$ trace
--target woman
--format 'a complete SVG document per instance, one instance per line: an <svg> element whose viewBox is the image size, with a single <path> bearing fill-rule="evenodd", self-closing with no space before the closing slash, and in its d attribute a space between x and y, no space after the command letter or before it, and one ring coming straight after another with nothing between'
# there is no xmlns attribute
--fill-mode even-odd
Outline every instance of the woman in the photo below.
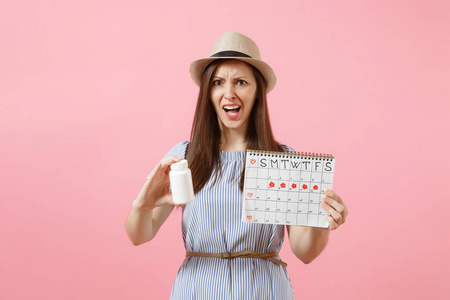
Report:
<svg viewBox="0 0 450 300"><path fill-rule="evenodd" d="M271 131L268 113L266 95L275 85L276 78L271 67L261 60L258 48L251 39L238 33L230 32L223 34L216 42L209 57L195 61L191 65L190 70L193 81L200 86L200 90L190 140L175 145L151 173L135 201L126 221L126 230L133 244L138 245L152 240L174 207L169 187L169 177L170 165L184 157L188 160L194 184L195 200L183 207L182 232L187 254L174 282L171 299L294 299L293 290L284 263L277 257L284 238L284 225L260 224L245 223L240 220L245 149L281 151L285 152L293 150L276 142ZM345 222L348 211L341 198L334 191L328 190L321 206L331 214L327 218L330 225L328 229L296 226L287 226L292 251L303 263L309 263L317 257L326 246L330 230L336 229Z"/></svg>

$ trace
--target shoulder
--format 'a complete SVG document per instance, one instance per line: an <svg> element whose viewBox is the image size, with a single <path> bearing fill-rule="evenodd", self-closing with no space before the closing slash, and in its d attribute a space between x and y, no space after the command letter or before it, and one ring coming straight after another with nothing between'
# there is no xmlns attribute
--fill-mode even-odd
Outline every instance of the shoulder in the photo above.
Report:
<svg viewBox="0 0 450 300"><path fill-rule="evenodd" d="M288 146L283 144L279 144L282 150L282 152L286 152L290 153L297 152L294 149Z"/></svg>
<svg viewBox="0 0 450 300"><path fill-rule="evenodd" d="M171 148L167 154L166 153L165 157L174 156L185 157L189 143L189 141L181 141Z"/></svg>
<svg viewBox="0 0 450 300"><path fill-rule="evenodd" d="M164 157L165 158L170 156L181 157L185 158L186 154L187 146L188 148L189 141L183 141L178 143L170 149ZM146 177L148 179L151 173Z"/></svg>

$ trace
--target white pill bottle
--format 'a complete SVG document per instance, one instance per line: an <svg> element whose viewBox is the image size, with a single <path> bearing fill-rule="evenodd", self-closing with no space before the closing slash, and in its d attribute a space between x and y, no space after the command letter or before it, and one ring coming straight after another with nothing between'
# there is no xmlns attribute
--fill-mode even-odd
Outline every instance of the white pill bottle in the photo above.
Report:
<svg viewBox="0 0 450 300"><path fill-rule="evenodd" d="M171 165L171 170L169 174L170 181L173 200L174 204L186 204L194 200L194 192L193 188L192 177L190 169L188 167L188 161L184 159L179 162L175 163Z"/></svg>

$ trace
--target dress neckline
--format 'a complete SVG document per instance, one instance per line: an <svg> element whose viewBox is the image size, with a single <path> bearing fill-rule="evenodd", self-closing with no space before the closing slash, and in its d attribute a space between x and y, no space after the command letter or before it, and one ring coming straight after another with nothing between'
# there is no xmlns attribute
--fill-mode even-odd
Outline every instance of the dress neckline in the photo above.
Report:
<svg viewBox="0 0 450 300"><path fill-rule="evenodd" d="M245 158L245 151L226 151L220 150L220 156L222 160L241 160Z"/></svg>

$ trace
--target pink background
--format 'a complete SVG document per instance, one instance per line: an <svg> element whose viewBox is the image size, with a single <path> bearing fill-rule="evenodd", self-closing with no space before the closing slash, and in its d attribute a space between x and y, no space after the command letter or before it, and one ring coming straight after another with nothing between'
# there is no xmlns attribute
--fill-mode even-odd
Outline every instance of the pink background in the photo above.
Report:
<svg viewBox="0 0 450 300"><path fill-rule="evenodd" d="M128 241L124 228L124 220L148 173L174 144L189 137L197 91L188 74L190 61L207 55L215 39L224 31L238 31L252 37L260 47L263 59L272 65L278 77L278 84L268 97L274 131L278 140L300 151L333 153L337 157L335 189L345 200L350 210L348 222L332 234L328 248L311 265L304 265L292 255L287 240L281 254L287 264L297 299L444 299L450 293L449 224L449 188L450 46L449 1L252 1L22 1L0 4L0 189L0 299L167 299L184 254L180 226L181 210L174 211L152 243L135 247Z"/></svg>

